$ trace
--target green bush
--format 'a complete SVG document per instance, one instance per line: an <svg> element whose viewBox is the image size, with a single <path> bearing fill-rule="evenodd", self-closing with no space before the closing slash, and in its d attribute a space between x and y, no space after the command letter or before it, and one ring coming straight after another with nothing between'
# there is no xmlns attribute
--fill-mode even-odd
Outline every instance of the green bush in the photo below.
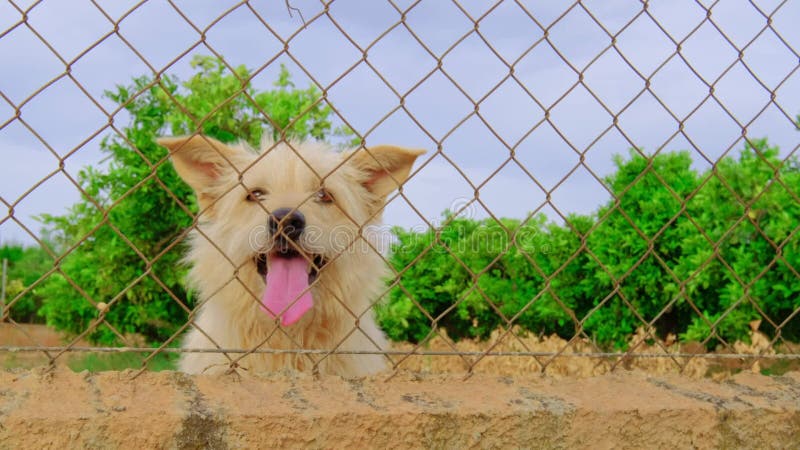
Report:
<svg viewBox="0 0 800 450"><path fill-rule="evenodd" d="M445 327L452 338L486 338L496 328L517 325L534 333L557 334L568 339L581 331L607 347L623 347L635 329L652 322L658 334L714 343L747 338L750 320L762 319L762 330L796 342L800 335L800 287L800 166L795 158L782 163L777 149L760 140L715 164L714 169L698 173L688 152L662 153L649 158L637 151L615 159L616 171L604 181L613 198L591 215L570 215L563 224L550 223L541 215L526 221L462 218L446 212L442 229L420 232L398 229L390 263L402 274L377 309L379 322L392 340L424 341L435 327ZM88 195L62 216L43 216L49 246L59 256L59 270L18 300L10 312L16 320L35 320L34 311L57 329L81 334L98 318L98 312L87 298L112 304L104 319L121 333L137 333L152 343L164 341L184 325L188 315L179 302L192 306L193 299L183 286L182 237L196 209L192 193L165 161L167 151L153 143L159 135L201 132L225 142L242 139L256 146L265 131L274 138L348 136L350 131L332 128L330 111L315 88L296 89L283 68L272 90L258 91L249 85L250 71L240 66L232 73L215 58L199 57L192 62L196 73L188 80L143 77L106 94L131 116L129 124L100 143L108 162L79 171L78 180ZM5 247L3 251L12 262L14 290L26 289L54 265L49 251ZM102 323L87 336L96 343L118 344L118 335Z"/></svg>
<svg viewBox="0 0 800 450"><path fill-rule="evenodd" d="M379 321L392 340L424 341L434 327L445 327L452 338L486 338L496 327L509 325L502 316L530 332L560 335L569 339L580 329L602 345L622 348L636 329L652 321L659 335L676 334L686 340L708 340L709 347L723 340L748 339L749 321L766 317L764 329L770 334L800 306L800 239L795 232L800 223L800 206L796 200L800 186L800 168L794 158L782 164L777 150L762 139L743 149L738 159L724 158L715 168L698 175L688 152L664 153L648 158L633 150L627 159L615 158L617 170L605 180L613 198L592 216L570 216L564 225L547 223L542 215L522 224L514 220L473 220L445 215L441 231L414 232L399 229L390 262L403 276L377 309ZM799 318L782 326L782 337L793 340L800 338Z"/></svg>
<svg viewBox="0 0 800 450"><path fill-rule="evenodd" d="M46 251L38 247L28 247L17 244L7 244L0 247L0 270L2 270L2 261L7 260L6 287L6 303L11 305L8 315L13 321L29 323L40 322L41 318L36 314L43 303L43 298L31 288L46 272L52 268L53 260Z"/></svg>

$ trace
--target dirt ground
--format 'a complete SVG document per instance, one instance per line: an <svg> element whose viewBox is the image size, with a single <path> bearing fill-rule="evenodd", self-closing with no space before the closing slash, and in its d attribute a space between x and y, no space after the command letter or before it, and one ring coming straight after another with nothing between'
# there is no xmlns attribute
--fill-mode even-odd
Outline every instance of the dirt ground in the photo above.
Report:
<svg viewBox="0 0 800 450"><path fill-rule="evenodd" d="M599 352L596 346L586 340L567 341L555 335L543 336L527 334L517 330L502 337L497 331L486 342L466 341L452 342L445 333L431 340L424 350L438 351L481 352L491 348L493 352L540 352L559 353L558 356L489 356L482 358L474 356L411 356L401 362L400 367L414 372L431 373L454 373L463 372L471 367L474 373L493 375L513 376L544 372L547 376L562 377L590 377L605 374L618 369L632 370L654 375L669 374L681 374L695 378L706 377L722 379L741 371L777 375L800 368L800 363L797 359L783 360L768 358L778 353L800 355L800 345L785 345L775 348L770 345L770 339L758 330L758 322L751 324L750 343L738 341L732 344L732 349L718 350L709 355L705 347L697 343L678 343L672 336L665 341L655 342L641 329L629 339L630 348L634 349L631 356L623 358L615 357L586 357L575 354ZM724 356L732 353L748 355L761 355L767 358L731 358ZM408 344L395 344L396 349L409 351L415 348ZM664 355L661 357L637 357L636 355Z"/></svg>
<svg viewBox="0 0 800 450"><path fill-rule="evenodd" d="M25 346L54 347L62 346L71 341L57 331L40 324L22 324L0 323L0 346ZM45 352L0 352L0 368L31 368L46 365L50 359ZM76 355L72 354L65 354L56 359L57 366L66 364ZM86 340L79 340L75 346L91 346Z"/></svg>
<svg viewBox="0 0 800 450"><path fill-rule="evenodd" d="M598 351L590 342L579 340L570 343L557 336L538 336L515 331L504 336L497 332L485 342L467 341L452 342L444 332L416 350L439 352L483 352L490 348L494 352L560 352L559 356L491 356L481 357L477 355L391 355L390 358L400 371L425 374L479 374L505 376L524 376L541 373L554 377L589 377L605 374L618 369L632 370L654 375L669 374L680 374L695 378L706 377L722 379L741 371L779 375L788 371L800 369L800 360L752 359L674 356L668 354L699 355L705 353L705 348L697 344L680 344L671 339L657 343L649 340L643 330L631 337L631 344L648 341L636 347L633 356L625 358L590 358L574 354ZM0 346L61 346L69 341L61 334L43 325L0 323ZM738 342L733 344L734 353L771 356L777 353L800 353L800 346L772 348L768 338L757 330L759 324L753 323L750 343ZM43 352L0 352L0 368L30 368L46 365L50 358ZM87 353L66 353L56 358L56 365L63 366ZM406 343L394 343L392 351L410 352L416 347ZM665 357L636 357L635 354L659 354ZM82 339L75 346L87 347L92 345ZM732 352L728 350L716 353L722 355Z"/></svg>

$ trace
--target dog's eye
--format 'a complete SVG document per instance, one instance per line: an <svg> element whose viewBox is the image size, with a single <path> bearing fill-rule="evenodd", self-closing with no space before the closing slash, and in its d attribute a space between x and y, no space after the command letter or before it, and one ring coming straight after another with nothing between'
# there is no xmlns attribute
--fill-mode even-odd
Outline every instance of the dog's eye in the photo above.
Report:
<svg viewBox="0 0 800 450"><path fill-rule="evenodd" d="M316 202L317 201L323 203L330 203L334 201L334 199L330 192L323 188L321 188L315 195Z"/></svg>
<svg viewBox="0 0 800 450"><path fill-rule="evenodd" d="M252 202L256 202L261 201L266 194L264 190L260 189L254 189L250 190L246 197L246 200Z"/></svg>

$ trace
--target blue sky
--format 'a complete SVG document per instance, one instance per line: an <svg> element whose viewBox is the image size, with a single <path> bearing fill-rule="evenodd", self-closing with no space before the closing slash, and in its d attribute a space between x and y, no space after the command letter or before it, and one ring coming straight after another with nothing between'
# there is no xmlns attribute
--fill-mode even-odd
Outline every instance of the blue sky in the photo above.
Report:
<svg viewBox="0 0 800 450"><path fill-rule="evenodd" d="M421 217L400 197L388 207L385 222L410 227L438 219L442 210L472 199L477 186L481 202L496 216L521 217L538 208L556 221L560 214L591 212L610 197L597 179L613 171L612 157L635 145L649 151L693 150L696 168L705 169L724 152L742 148L742 124L751 138L767 136L787 154L800 146L800 134L790 119L800 113L800 2L720 0L708 13L709 2L661 0L649 2L646 12L639 1L503 2L424 0L420 2L334 0L325 15L322 2L291 1L308 22L305 28L297 12L290 16L283 1L239 3L220 1L174 1L175 5L206 37L204 45L197 30L166 1L98 1L104 13L87 1L44 1L27 12L27 24L18 24L29 2L0 3L0 198L14 206L14 217L36 232L40 227L32 215L62 212L80 196L42 140L58 155L68 155L63 169L74 177L82 166L100 164L99 141L111 132L104 109L113 109L103 91L154 69L186 77L192 55L219 53L231 64L258 68L275 58L254 80L255 88L268 88L282 63L287 64L300 88L317 82L341 117L366 136L368 144L388 143L429 149L429 157L441 145L443 155L434 156L404 190ZM31 237L4 213L0 213L0 239L32 242ZM282 53L284 45L263 25L253 10L283 39L295 33L287 48L295 60ZM478 203L468 213L481 218L489 213ZM112 117L118 127L128 123L124 112ZM511 145L518 160L499 168L508 158ZM406 110L394 111L401 101L387 84L403 97ZM551 204L544 203L547 195L529 176L550 192ZM616 36L616 48L605 49L612 43L608 33ZM113 33L113 21L119 21L119 35ZM578 152L585 152L585 166L581 166ZM32 94L55 79L53 83L28 100ZM744 62L734 63L741 49ZM367 48L367 62L358 63ZM651 81L645 93L643 76ZM344 29L361 51L338 28ZM708 98L710 84L716 98ZM515 79L508 77L512 65Z"/></svg>

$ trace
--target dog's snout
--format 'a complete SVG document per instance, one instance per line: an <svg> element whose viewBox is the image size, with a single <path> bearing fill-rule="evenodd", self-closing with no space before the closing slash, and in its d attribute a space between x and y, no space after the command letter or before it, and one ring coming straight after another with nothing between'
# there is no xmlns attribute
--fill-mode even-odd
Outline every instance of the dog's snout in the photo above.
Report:
<svg viewBox="0 0 800 450"><path fill-rule="evenodd" d="M287 208L280 208L273 211L268 221L270 232L274 235L279 233L292 240L296 240L304 230L305 226L305 217L301 212L295 209Z"/></svg>

